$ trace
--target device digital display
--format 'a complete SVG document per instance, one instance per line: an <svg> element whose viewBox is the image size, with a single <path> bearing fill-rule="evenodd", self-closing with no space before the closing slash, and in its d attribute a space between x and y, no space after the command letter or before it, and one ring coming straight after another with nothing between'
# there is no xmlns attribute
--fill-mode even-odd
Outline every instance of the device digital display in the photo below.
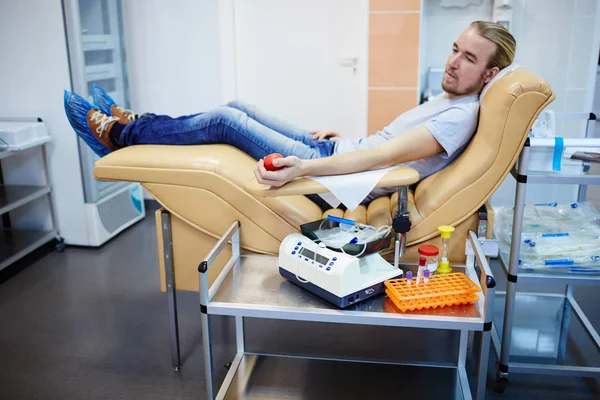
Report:
<svg viewBox="0 0 600 400"><path fill-rule="evenodd" d="M329 259L317 253L315 259L315 254L316 253L311 250L304 247L300 250L300 254L312 260L316 260L319 263L325 265L329 262Z"/></svg>

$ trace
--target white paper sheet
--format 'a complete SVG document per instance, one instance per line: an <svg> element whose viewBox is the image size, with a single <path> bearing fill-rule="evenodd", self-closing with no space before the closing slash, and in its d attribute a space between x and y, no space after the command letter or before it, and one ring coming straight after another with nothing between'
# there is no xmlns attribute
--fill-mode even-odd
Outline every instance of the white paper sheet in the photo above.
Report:
<svg viewBox="0 0 600 400"><path fill-rule="evenodd" d="M329 193L318 194L333 207L337 207L341 203L345 205L349 211L354 211L369 194L384 175L394 167L343 175L319 176L312 176L306 177L320 183L328 189Z"/></svg>

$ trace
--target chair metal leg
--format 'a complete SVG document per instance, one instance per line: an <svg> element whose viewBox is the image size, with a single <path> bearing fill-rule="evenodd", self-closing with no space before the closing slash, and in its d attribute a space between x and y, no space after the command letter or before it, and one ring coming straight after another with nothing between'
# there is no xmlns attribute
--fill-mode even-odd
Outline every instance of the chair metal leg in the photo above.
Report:
<svg viewBox="0 0 600 400"><path fill-rule="evenodd" d="M393 219L393 223L392 224L396 234L394 257L394 268L399 268L399 259L404 255L406 246L406 235L411 226L410 218L410 214L407 210L408 192L408 186L400 186L398 189L398 208Z"/></svg>
<svg viewBox="0 0 600 400"><path fill-rule="evenodd" d="M485 205L481 206L478 212L479 219L477 231L477 236L484 239L487 237L488 225L488 218L486 205L484 204Z"/></svg>
<svg viewBox="0 0 600 400"><path fill-rule="evenodd" d="M163 239L164 262L166 279L169 322L171 349L171 356L173 369L178 371L181 365L179 335L176 293L176 289L174 275L173 253L171 227L171 214L167 211L161 211L161 220Z"/></svg>

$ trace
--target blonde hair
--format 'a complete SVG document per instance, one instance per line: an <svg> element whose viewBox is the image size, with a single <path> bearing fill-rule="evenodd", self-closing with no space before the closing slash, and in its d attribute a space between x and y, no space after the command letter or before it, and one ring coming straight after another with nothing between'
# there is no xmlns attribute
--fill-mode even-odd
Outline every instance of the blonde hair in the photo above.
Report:
<svg viewBox="0 0 600 400"><path fill-rule="evenodd" d="M485 21L475 21L471 23L471 27L474 27L480 35L496 44L496 50L488 63L488 68L496 67L501 70L509 65L513 62L516 50L516 40L508 30L503 26L497 23Z"/></svg>

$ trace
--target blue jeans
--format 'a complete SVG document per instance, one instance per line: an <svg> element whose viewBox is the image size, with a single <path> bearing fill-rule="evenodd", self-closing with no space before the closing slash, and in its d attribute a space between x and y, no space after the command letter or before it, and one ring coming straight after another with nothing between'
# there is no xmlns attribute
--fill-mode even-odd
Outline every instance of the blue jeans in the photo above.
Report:
<svg viewBox="0 0 600 400"><path fill-rule="evenodd" d="M116 141L120 147L141 144L193 145L210 144L228 144L236 147L258 160L271 153L279 153L285 156L293 155L303 159L313 159L332 155L335 142L327 140L313 140L307 130L301 129L260 111L254 106L238 101L233 101L224 106L220 106L208 112L175 118L163 115L145 114L125 127Z"/></svg>

